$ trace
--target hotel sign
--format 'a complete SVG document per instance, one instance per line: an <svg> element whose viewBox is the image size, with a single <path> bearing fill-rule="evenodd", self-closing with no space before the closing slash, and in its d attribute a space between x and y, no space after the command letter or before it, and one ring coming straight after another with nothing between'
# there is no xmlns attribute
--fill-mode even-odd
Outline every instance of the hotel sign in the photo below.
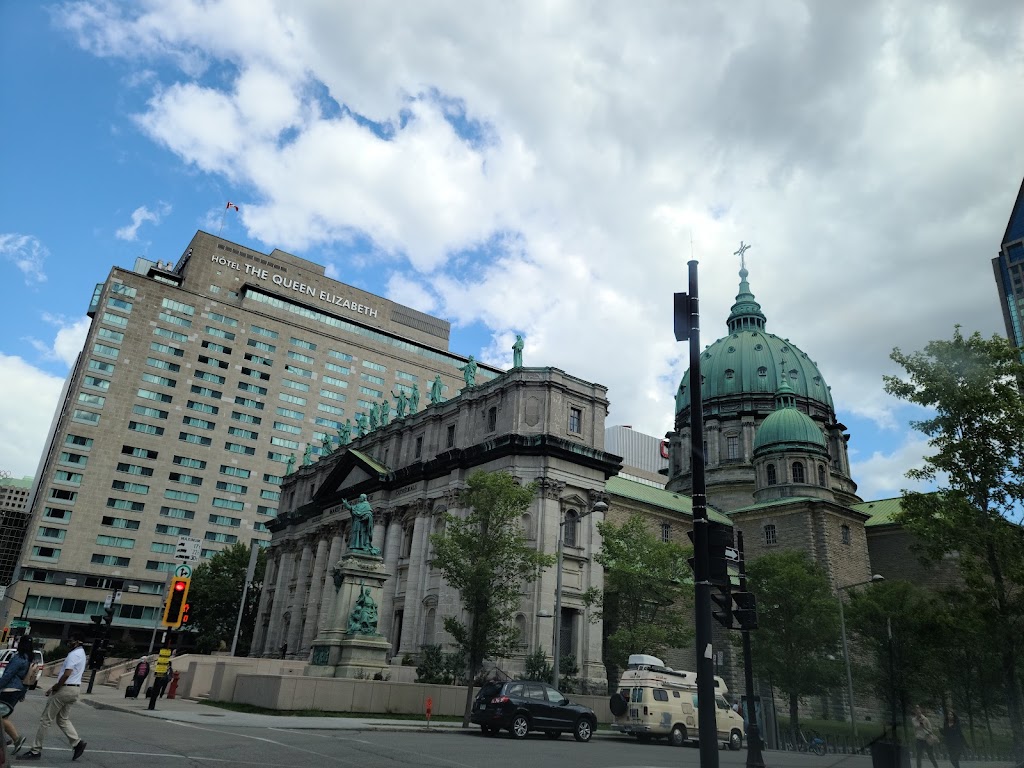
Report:
<svg viewBox="0 0 1024 768"><path fill-rule="evenodd" d="M330 292L281 275L277 273L248 263L244 264L228 258L214 254L211 258L212 262L230 269L236 270L260 280L268 281L285 290L289 290L312 297L332 305L374 318L378 317L378 309L349 300Z"/></svg>

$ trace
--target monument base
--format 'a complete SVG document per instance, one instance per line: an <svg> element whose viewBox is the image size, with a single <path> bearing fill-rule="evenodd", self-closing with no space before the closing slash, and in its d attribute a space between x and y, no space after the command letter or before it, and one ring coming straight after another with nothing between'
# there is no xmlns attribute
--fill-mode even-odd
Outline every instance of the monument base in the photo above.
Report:
<svg viewBox="0 0 1024 768"><path fill-rule="evenodd" d="M306 676L371 679L376 674L386 670L391 644L376 632L377 621L376 612L382 601L383 587L389 576L384 570L382 557L374 554L350 553L344 556L333 571L336 589L335 602L329 626L314 640L312 662L303 670ZM368 619L365 606L372 606L372 618Z"/></svg>

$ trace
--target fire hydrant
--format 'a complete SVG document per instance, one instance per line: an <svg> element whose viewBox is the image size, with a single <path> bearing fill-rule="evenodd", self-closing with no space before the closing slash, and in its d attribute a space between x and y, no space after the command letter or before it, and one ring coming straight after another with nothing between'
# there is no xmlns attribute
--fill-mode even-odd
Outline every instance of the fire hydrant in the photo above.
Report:
<svg viewBox="0 0 1024 768"><path fill-rule="evenodd" d="M180 673L176 671L172 673L171 680L167 694L167 699L174 699L176 694Z"/></svg>

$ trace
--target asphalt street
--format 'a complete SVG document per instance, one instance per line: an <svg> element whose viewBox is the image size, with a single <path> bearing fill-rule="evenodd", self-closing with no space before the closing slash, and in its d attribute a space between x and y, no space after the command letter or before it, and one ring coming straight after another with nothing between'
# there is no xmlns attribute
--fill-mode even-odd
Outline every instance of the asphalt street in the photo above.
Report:
<svg viewBox="0 0 1024 768"><path fill-rule="evenodd" d="M239 714L191 702L159 702L164 711L145 712L142 700L126 702L116 692L100 692L72 708L71 718L88 747L75 767L134 768L141 765L153 768L188 765L209 768L234 765L387 768L419 766L426 768L561 768L583 766L598 768L649 768L699 766L699 751L694 747L674 748L662 743L646 744L600 732L587 744L576 743L569 735L555 741L538 734L519 741L504 737L483 737L476 729L465 731L450 726L427 729L420 723L264 716ZM871 768L870 757L767 752L764 761L769 768ZM71 749L54 725L46 736L42 760L27 762L14 758L10 764L44 768L71 764ZM12 718L22 734L33 737L45 699L38 690L19 705ZM718 753L722 768L745 766L746 751ZM110 706L135 708L113 710Z"/></svg>

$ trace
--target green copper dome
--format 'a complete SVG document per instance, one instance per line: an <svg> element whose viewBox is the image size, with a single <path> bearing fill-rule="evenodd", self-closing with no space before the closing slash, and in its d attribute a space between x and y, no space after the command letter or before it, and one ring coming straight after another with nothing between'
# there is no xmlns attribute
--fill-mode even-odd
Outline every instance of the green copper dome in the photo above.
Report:
<svg viewBox="0 0 1024 768"><path fill-rule="evenodd" d="M738 293L728 320L730 335L719 339L701 353L702 399L706 404L717 398L751 394L771 397L780 387L783 370L794 393L799 399L808 398L824 405L827 411L834 413L834 406L829 389L817 366L803 351L787 340L765 331L766 319L747 282L748 271L744 267L739 273L741 279ZM684 375L677 392L676 413L687 409L689 404L689 370Z"/></svg>
<svg viewBox="0 0 1024 768"><path fill-rule="evenodd" d="M827 449L825 438L819 426L806 414L796 408L793 390L789 386L787 380L784 377L776 396L776 410L766 417L757 429L754 440L753 449L755 455L771 447L784 448L802 448L806 450L812 446L826 453Z"/></svg>

